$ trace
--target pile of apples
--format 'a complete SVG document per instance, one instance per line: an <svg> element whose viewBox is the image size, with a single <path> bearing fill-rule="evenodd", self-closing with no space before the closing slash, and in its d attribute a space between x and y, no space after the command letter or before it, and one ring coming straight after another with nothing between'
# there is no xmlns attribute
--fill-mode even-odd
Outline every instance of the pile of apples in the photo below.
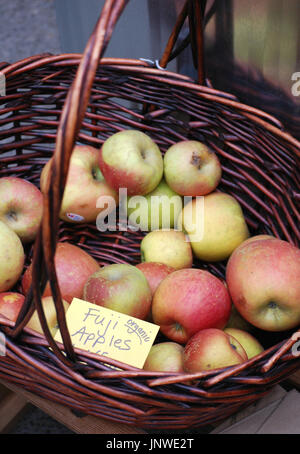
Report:
<svg viewBox="0 0 300 454"><path fill-rule="evenodd" d="M141 261L136 266L124 263L100 266L94 258L80 247L64 242L58 242L55 258L57 276L66 311L74 297L157 324L164 340L153 345L144 366L145 370L189 373L226 367L242 363L264 351L263 345L252 335L252 327L267 331L279 332L296 328L300 323L300 250L292 244L269 235L250 236L242 208L236 198L217 189L223 172L217 155L204 144L194 140L187 140L171 145L163 156L157 144L145 133L135 130L124 130L110 136L103 144L100 150L87 145L76 145L71 158L60 214L62 221L73 223L94 223L99 217L108 215L107 207L98 203L100 197L112 200L111 209L118 207L120 189L126 188L128 216L134 214L134 198L142 195L145 199L145 211L139 211L139 225L147 232L140 243ZM0 178L0 314L15 321L31 284L32 276L32 264L25 269L24 245L34 240L42 219L43 199L52 160L48 160L41 173L40 189L28 181L14 177ZM48 283L42 300L49 327L54 333L57 328L56 312ZM194 258L203 263L223 261L226 266L226 278L222 280L206 270L193 267ZM27 327L43 333L35 312ZM151 214L153 196L159 201L159 216L155 220ZM162 213L170 209L169 226L164 225ZM21 280L21 293L14 292L15 284ZM203 211L197 209L200 197ZM171 205L165 202L171 198L176 201ZM203 219L197 222L199 212Z"/></svg>

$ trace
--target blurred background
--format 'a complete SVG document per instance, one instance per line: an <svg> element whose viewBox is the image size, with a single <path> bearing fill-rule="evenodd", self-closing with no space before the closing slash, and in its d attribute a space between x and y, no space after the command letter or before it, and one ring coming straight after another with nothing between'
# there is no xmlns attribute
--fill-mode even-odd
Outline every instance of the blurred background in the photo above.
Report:
<svg viewBox="0 0 300 454"><path fill-rule="evenodd" d="M215 88L227 91L234 94L243 102L262 109L274 115L280 119L287 130L300 140L300 86L295 90L297 82L300 78L300 0L208 0L201 3L210 18L206 23L204 36L205 48L205 74ZM0 0L1 25L0 30L0 62L12 63L32 55L48 52L54 54L76 52L82 53L99 15L105 0L9 0ZM114 57L159 59L162 55L176 19L186 0L130 0L115 28L112 38L105 55ZM37 409L30 407L25 418L13 428L12 433L58 433L68 430L49 418ZM169 70L190 75L196 78L197 71L194 66L190 47L186 47L168 66ZM189 30L187 20L179 36L179 42L185 42Z"/></svg>
<svg viewBox="0 0 300 454"><path fill-rule="evenodd" d="M200 0L210 18L205 26L205 65L206 75L210 80L214 87L237 95L241 101L262 109L278 117L289 131L300 139L300 26L300 0ZM4 0L0 0L1 27L0 32L0 61L13 62L28 56L46 52L57 53L82 52L99 16L105 0ZM115 57L160 59L177 17L186 0L130 0L115 28L112 38L105 55ZM169 70L196 76L190 47L186 47L168 66ZM187 20L178 39L183 42L189 32Z"/></svg>

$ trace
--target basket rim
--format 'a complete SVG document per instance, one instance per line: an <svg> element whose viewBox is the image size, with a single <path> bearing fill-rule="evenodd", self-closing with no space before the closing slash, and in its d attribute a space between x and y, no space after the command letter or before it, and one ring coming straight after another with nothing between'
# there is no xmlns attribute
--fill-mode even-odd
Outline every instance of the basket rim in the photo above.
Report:
<svg viewBox="0 0 300 454"><path fill-rule="evenodd" d="M201 85L189 76L165 69L160 69L141 59L103 57L99 61L98 65L112 70L114 69L132 72L141 72L146 77L152 78L158 82L167 83L184 89L191 90L203 98L213 102L219 102L228 107L235 108L246 117L290 144L294 153L300 158L300 141L296 139L293 135L286 131L280 120L260 109L239 101L235 95L212 87L210 83L206 85ZM77 66L80 64L83 54L79 53L63 53L61 54L39 54L19 60L11 64L8 63L1 71L7 79L12 78L25 72L34 70L50 64L57 68L73 66ZM45 81L52 77L46 76ZM5 102L5 96L0 98ZM57 71L52 74L56 75Z"/></svg>

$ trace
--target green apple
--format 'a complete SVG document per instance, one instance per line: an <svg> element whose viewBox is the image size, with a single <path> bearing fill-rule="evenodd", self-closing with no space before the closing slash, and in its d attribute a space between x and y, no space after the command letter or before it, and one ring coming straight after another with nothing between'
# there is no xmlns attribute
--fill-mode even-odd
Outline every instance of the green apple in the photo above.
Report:
<svg viewBox="0 0 300 454"><path fill-rule="evenodd" d="M127 212L130 224L137 226L141 231L148 231L160 229L173 228L178 217L183 207L183 201L181 197L168 186L163 178L156 188L145 196L132 196L127 198Z"/></svg>

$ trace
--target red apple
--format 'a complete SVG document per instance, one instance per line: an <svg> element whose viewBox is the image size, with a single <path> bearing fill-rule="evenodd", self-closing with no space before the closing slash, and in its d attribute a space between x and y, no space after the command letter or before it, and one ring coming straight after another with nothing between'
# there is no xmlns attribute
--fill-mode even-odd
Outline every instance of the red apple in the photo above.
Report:
<svg viewBox="0 0 300 454"><path fill-rule="evenodd" d="M144 319L148 316L151 306L152 296L150 288L146 278L142 272L135 266L127 264L114 264L110 265L106 265L89 277L84 287L83 298L87 301L140 319Z"/></svg>
<svg viewBox="0 0 300 454"><path fill-rule="evenodd" d="M22 178L14 177L4 177L0 179L0 220L8 225L19 237L23 243L32 242L36 236L42 219L43 207L43 197L41 191L32 183Z"/></svg>
<svg viewBox="0 0 300 454"><path fill-rule="evenodd" d="M16 292L2 292L4 293L0 293L0 314L3 315L10 320L14 321L14 323L17 319L19 313L24 302L25 298L23 294Z"/></svg>
<svg viewBox="0 0 300 454"><path fill-rule="evenodd" d="M72 244L65 242L58 242L55 257L55 266L62 298L68 302L71 303L74 297L81 299L83 296L83 288L88 278L95 272L101 268L95 259L81 248ZM22 281L22 292L26 295L30 287L32 279L32 265L30 265L24 273ZM49 283L46 286L43 296L52 296L52 294Z"/></svg>
<svg viewBox="0 0 300 454"><path fill-rule="evenodd" d="M100 157L99 166L106 180L110 186L116 189L126 188L128 196L135 195L144 195L151 192L157 187L161 180L163 175L163 159L159 148L153 140L146 134L138 130L126 130L115 133L104 142L100 152Z"/></svg>
<svg viewBox="0 0 300 454"><path fill-rule="evenodd" d="M0 294L0 314L3 315L11 321L16 322L18 316L25 299L24 295L14 292L5 292ZM52 297L42 297L42 304L49 329L54 336L57 328L57 317L55 305ZM44 335L37 311L35 310L26 326L26 327L38 332ZM63 306L66 312L70 304L63 300Z"/></svg>
<svg viewBox="0 0 300 454"><path fill-rule="evenodd" d="M207 328L216 328L223 329L230 316L231 308L231 302L228 291L222 281L207 271L193 268L175 271L165 278L158 287L154 295L152 305L152 314L154 323L160 326L161 332L171 340L183 344L187 342L194 334L200 330Z"/></svg>
<svg viewBox="0 0 300 454"><path fill-rule="evenodd" d="M210 193L215 190L219 183L222 175L222 170L220 162L216 154L201 142L193 140L185 140L172 145L165 154L164 159L164 174L167 184L177 193L184 196L202 196Z"/></svg>
<svg viewBox="0 0 300 454"><path fill-rule="evenodd" d="M136 267L142 271L146 278L151 290L153 296L158 286L164 278L174 271L175 271L175 268L165 264L157 262L143 262L136 265Z"/></svg>
<svg viewBox="0 0 300 454"><path fill-rule="evenodd" d="M143 369L149 371L172 372L184 372L183 365L183 355L184 347L178 343L172 342L162 342L160 343L154 344L151 348L144 365Z"/></svg>
<svg viewBox="0 0 300 454"><path fill-rule="evenodd" d="M211 328L199 331L189 340L184 349L183 358L183 367L186 372L192 373L228 367L231 366L242 363L248 359L247 355L244 349L238 341L230 335L219 329Z"/></svg>
<svg viewBox="0 0 300 454"><path fill-rule="evenodd" d="M239 246L233 253L228 262L226 272L226 280L233 303L243 318L256 327L268 331L283 331L297 327L300 323L300 250L288 242L274 238L270 239L259 238L258 240L247 241Z"/></svg>

